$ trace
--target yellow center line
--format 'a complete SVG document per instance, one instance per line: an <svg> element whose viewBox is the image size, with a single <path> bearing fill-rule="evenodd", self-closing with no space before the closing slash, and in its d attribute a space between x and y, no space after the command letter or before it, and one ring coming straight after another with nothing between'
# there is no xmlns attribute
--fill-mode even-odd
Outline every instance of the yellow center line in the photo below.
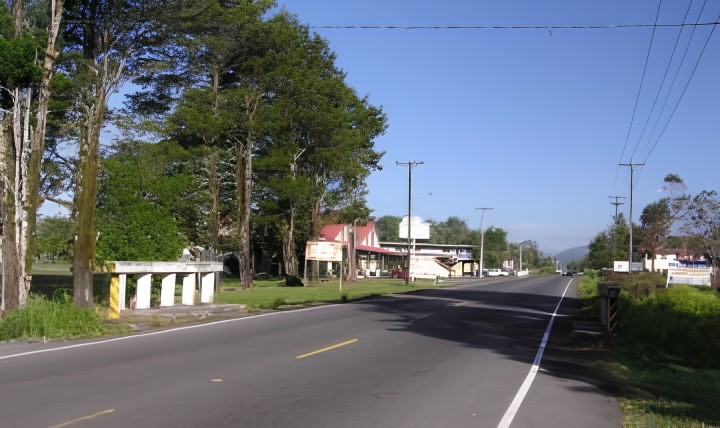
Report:
<svg viewBox="0 0 720 428"><path fill-rule="evenodd" d="M353 339L347 341L321 349L305 354L297 356L296 359L300 359L320 353L334 349L354 343L358 341L358 339Z"/></svg>
<svg viewBox="0 0 720 428"><path fill-rule="evenodd" d="M84 420L89 420L101 415L111 413L115 411L115 409L108 409L96 413L78 418L74 420L55 425L54 425L48 428L59 428L68 426Z"/></svg>

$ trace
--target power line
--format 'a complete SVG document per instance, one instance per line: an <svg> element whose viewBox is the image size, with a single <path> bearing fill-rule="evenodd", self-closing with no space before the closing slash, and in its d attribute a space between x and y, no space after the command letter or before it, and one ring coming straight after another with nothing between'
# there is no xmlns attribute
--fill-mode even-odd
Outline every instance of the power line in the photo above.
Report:
<svg viewBox="0 0 720 428"><path fill-rule="evenodd" d="M656 27L653 28L643 70L641 80L637 94L629 127L621 154L619 162L622 162L627 146L633 125L643 86L654 39ZM657 24L662 3L662 0L658 1L658 7L656 12L655 23ZM618 176L621 164L619 164L616 174L615 180L613 184L613 191L614 191ZM630 160L632 163L632 158Z"/></svg>
<svg viewBox="0 0 720 428"><path fill-rule="evenodd" d="M637 150L641 143L646 131L654 111L663 88L673 60L684 29L682 26L679 31L669 60L661 82L659 86L654 100L640 135L631 155L631 159L633 159ZM688 4L685 14L683 18L683 22L686 21L692 5L692 0ZM698 22L706 4L704 2L703 6L698 15ZM668 91L668 92L669 94L672 89L672 85ZM688 45L686 48L687 53L687 49ZM680 66L682 66L681 62Z"/></svg>
<svg viewBox="0 0 720 428"><path fill-rule="evenodd" d="M659 135L647 155L644 162L648 160L667 128L688 88L691 81L694 76L700 62L712 36L717 26L713 26L713 27L705 42L696 62L693 68L692 72L677 101L668 119ZM720 19L720 14L717 18Z"/></svg>
<svg viewBox="0 0 720 428"><path fill-rule="evenodd" d="M424 25L310 25L309 29L342 29L365 30L581 30L604 29L648 28L668 28L687 27L710 26L720 24L720 22L716 21L715 22L691 23L676 23L658 24L657 22L653 24L620 24L598 25L539 25L523 26L515 25L509 26L487 25L447 25L445 26L433 25L428 26Z"/></svg>

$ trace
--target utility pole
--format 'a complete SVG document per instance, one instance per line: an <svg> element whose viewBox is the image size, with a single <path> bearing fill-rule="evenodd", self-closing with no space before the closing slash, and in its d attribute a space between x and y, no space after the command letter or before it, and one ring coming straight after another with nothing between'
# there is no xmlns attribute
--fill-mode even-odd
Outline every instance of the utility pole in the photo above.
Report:
<svg viewBox="0 0 720 428"><path fill-rule="evenodd" d="M410 277L410 273L411 243L412 233L411 235L412 225L411 207L412 185L412 168L415 166L425 164L421 161L416 161L400 162L396 161L396 165L407 166L408 168L408 227L407 248L406 271L406 285L409 285Z"/></svg>
<svg viewBox="0 0 720 428"><path fill-rule="evenodd" d="M620 166L628 166L630 169L630 187L629 210L629 249L629 275L632 274L632 265L633 243L632 217L633 199L633 175L635 166L644 166L644 163L631 163L625 164L621 163Z"/></svg>
<svg viewBox="0 0 720 428"><path fill-rule="evenodd" d="M479 278L483 276L483 268L484 246L484 231L482 226L483 222L484 216L485 211L495 209L493 208L484 207L482 208L474 208L477 210L482 210L480 226L481 234L481 242L480 257L480 261L478 275Z"/></svg>
<svg viewBox="0 0 720 428"><path fill-rule="evenodd" d="M614 198L615 200L615 202L610 202L612 203L610 204L615 206L615 215L614 219L616 222L618 215L618 209L619 205L623 205L625 203L623 202L619 202L619 199L625 199L628 197L618 196L609 196L609 198Z"/></svg>
<svg viewBox="0 0 720 428"><path fill-rule="evenodd" d="M522 245L520 242L519 247L519 271L522 271Z"/></svg>

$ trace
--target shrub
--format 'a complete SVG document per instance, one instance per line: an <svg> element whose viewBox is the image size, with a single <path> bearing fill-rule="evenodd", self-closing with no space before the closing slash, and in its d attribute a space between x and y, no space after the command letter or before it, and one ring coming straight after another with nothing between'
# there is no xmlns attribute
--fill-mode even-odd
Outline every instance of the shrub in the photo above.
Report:
<svg viewBox="0 0 720 428"><path fill-rule="evenodd" d="M636 274L624 276L619 282L623 293L632 300L640 300L648 297L654 294L657 289L666 287L666 279L661 273L641 272Z"/></svg>
<svg viewBox="0 0 720 428"><path fill-rule="evenodd" d="M35 340L58 339L70 339L99 336L105 334L105 328L100 318L93 309L76 307L72 302L72 298L67 292L58 291L51 300L36 294L31 295L26 306L9 312L0 322L0 340L19 339Z"/></svg>
<svg viewBox="0 0 720 428"><path fill-rule="evenodd" d="M720 330L720 298L715 290L694 288L686 286L677 286L667 289L660 289L650 296L642 300L633 301L625 297L621 306L621 326L619 331L621 342L633 344L634 349L642 352L644 357L651 358L667 355L678 357L695 366L704 367L720 368Z"/></svg>
<svg viewBox="0 0 720 428"><path fill-rule="evenodd" d="M578 291L580 299L590 299L598 296L598 286L600 279L597 270L587 269L584 272L584 273L577 286Z"/></svg>

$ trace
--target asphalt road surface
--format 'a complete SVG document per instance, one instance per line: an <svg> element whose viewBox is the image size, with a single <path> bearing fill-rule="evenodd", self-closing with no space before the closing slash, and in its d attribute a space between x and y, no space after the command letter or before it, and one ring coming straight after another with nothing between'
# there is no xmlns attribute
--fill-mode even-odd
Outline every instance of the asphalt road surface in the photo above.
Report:
<svg viewBox="0 0 720 428"><path fill-rule="evenodd" d="M109 340L52 344L0 344L0 427L505 427L616 427L621 423L616 400L597 385L587 370L565 358L558 343L567 333L568 315L577 308L573 278L556 277L457 279L453 288L435 289L353 303L282 312Z"/></svg>

